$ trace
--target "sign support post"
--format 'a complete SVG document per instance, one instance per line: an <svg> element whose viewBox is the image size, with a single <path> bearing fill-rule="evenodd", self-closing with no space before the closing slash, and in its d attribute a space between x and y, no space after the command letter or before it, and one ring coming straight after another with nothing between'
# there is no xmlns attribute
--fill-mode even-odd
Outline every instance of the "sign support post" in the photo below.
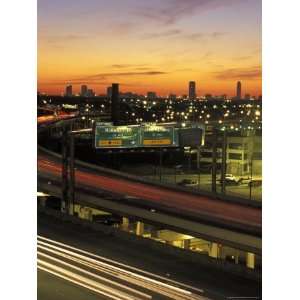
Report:
<svg viewBox="0 0 300 300"><path fill-rule="evenodd" d="M212 192L215 193L216 193L216 174L217 154L217 131L215 127L213 130L213 140L212 163Z"/></svg>

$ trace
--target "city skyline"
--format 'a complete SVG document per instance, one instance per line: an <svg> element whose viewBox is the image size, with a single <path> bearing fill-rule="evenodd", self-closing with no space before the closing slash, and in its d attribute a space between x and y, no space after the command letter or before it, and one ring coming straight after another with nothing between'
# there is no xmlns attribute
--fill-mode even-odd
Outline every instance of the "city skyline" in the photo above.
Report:
<svg viewBox="0 0 300 300"><path fill-rule="evenodd" d="M155 0L151 2L130 0L105 2L101 1L72 1L72 7L67 0L58 3L40 0L38 10L39 29L38 34L38 91L50 94L63 94L66 85L72 84L74 91L79 91L81 85L87 85L98 94L106 94L106 88L113 82L119 82L124 90L144 94L151 90L160 95L176 94L178 95L187 94L187 82L192 80L198 82L200 87L197 91L197 96L202 96L206 94L236 96L235 86L237 81L243 82L243 90L254 96L261 96L261 0L236 0L184 1L173 0L160 2Z"/></svg>

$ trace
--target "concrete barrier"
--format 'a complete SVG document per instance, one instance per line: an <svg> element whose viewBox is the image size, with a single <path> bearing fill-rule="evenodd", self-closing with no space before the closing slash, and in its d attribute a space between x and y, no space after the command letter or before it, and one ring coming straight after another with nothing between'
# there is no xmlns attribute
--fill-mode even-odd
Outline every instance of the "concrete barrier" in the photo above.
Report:
<svg viewBox="0 0 300 300"><path fill-rule="evenodd" d="M246 206L248 206L260 209L262 208L261 202L242 198L234 196L228 196L224 195L216 194L206 191L199 191L186 187L182 187L171 184L158 182L156 181L140 177L126 173L114 170L107 168L94 165L80 160L76 160L76 164L83 167L105 174L141 183L168 189L175 191L187 193L194 195L201 196L211 197L213 202L214 199L220 201L229 202ZM61 159L61 155L47 149L41 146L37 146L39 150L57 158Z"/></svg>
<svg viewBox="0 0 300 300"><path fill-rule="evenodd" d="M116 228L107 226L78 218L74 216L64 214L59 211L39 206L38 207L38 214L42 215L43 214L56 218L64 222L68 222L88 228L102 233L106 235L112 235L121 239L142 245L147 249L153 249L175 257L183 261L195 263L205 267L210 268L252 280L261 281L261 272L258 270L252 270L240 265L235 264L219 259L214 259L204 254L199 253L187 250L146 238L129 233Z"/></svg>

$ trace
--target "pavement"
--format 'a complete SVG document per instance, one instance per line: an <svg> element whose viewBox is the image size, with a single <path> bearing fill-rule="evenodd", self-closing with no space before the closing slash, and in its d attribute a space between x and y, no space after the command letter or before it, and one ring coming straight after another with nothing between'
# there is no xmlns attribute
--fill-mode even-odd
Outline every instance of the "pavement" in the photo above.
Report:
<svg viewBox="0 0 300 300"><path fill-rule="evenodd" d="M203 215L229 223L233 226L235 224L247 226L253 226L257 228L261 228L261 210L253 207L246 206L241 204L223 201L211 196L197 195L179 191L174 191L173 189L160 187L134 181L129 179L116 177L80 167L77 167L75 172L76 182L84 186L120 194L137 198L143 200L145 204L153 203L159 205L172 209L176 209L184 212ZM53 156L38 154L38 174L55 176L59 180L61 180L61 162Z"/></svg>
<svg viewBox="0 0 300 300"><path fill-rule="evenodd" d="M254 297L249 299L260 299L261 289L261 284L255 281L243 279L222 271L209 269L188 260L169 255L158 250L147 249L137 242L121 240L113 236L93 231L82 226L64 222L42 214L38 214L38 300L54 299L58 300L69 299L83 300L104 299L162 299L187 300L228 299L246 297Z"/></svg>
<svg viewBox="0 0 300 300"><path fill-rule="evenodd" d="M198 190L211 191L211 174L201 174L199 179L199 174L177 174L175 179L175 174L162 174L161 182L164 182L173 184L176 182L177 184L184 179L190 179L196 181L198 184L189 187ZM250 199L250 189L248 184L241 184L234 186L227 185L225 194L243 198ZM261 201L262 197L262 187L253 187L251 191L251 200ZM160 176L158 175L155 176L153 175L142 176L151 180L160 181ZM217 192L221 194L221 186L217 181ZM255 177L252 178L255 179ZM199 184L200 181L200 186Z"/></svg>

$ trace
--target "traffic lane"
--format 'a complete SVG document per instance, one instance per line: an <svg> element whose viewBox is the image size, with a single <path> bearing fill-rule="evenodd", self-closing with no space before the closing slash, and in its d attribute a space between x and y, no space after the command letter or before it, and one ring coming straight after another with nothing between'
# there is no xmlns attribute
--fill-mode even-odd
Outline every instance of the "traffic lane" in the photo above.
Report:
<svg viewBox="0 0 300 300"><path fill-rule="evenodd" d="M236 222L247 225L261 227L261 210L254 208L237 204L220 201L203 196L197 196L180 192L176 192L159 187L152 186L123 179L119 179L102 175L81 171L80 168L75 171L76 181L82 184L95 188L100 188L109 191L128 195L152 201L156 201L167 206L183 210L205 214L216 217L231 222ZM38 162L38 170L61 176L61 166L60 164L45 157L39 157Z"/></svg>
<svg viewBox="0 0 300 300"><path fill-rule="evenodd" d="M260 295L261 291L261 284L255 281L239 277L221 270L205 266L187 257L179 257L165 252L159 249L147 248L143 244L138 241L120 239L114 236L94 231L79 225L64 222L43 214L39 214L38 219L38 234L57 241L71 245L112 260L116 260L121 263L149 272L178 281L185 284L195 287L204 291L203 296L216 300L227 299L226 297L250 296L254 297Z"/></svg>
<svg viewBox="0 0 300 300"><path fill-rule="evenodd" d="M37 274L37 299L42 300L68 300L72 299L81 300L107 300L107 298L99 295L97 293L59 277L55 276L55 275L43 270L38 269Z"/></svg>
<svg viewBox="0 0 300 300"><path fill-rule="evenodd" d="M38 267L49 269L52 273L54 272L59 276L73 281L77 281L88 288L92 288L100 293L126 300L168 299L179 300L209 300L203 296L203 290L198 289L170 279L136 268L120 263L118 261L109 259L70 245L42 236L38 236Z"/></svg>

